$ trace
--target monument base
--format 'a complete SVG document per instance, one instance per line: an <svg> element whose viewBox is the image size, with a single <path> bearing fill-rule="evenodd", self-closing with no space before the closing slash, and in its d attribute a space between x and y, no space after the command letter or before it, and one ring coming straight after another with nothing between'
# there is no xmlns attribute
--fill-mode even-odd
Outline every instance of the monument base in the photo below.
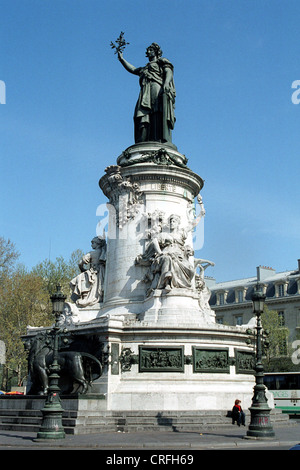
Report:
<svg viewBox="0 0 300 470"><path fill-rule="evenodd" d="M147 142L130 146L117 158L117 165L109 165L98 183L108 200L109 222L107 232L107 244L104 257L104 239L99 237L99 245L92 240L92 251L83 257L81 263L89 265L89 269L72 280L72 286L76 286L76 293L83 296L89 285L88 278L95 278L94 259L99 273L97 280L104 296L90 286L88 298L91 303L101 300L101 304L95 304L85 308L77 308L76 304L68 303L61 326L66 328L72 350L95 356L103 368L101 376L92 382L89 393L104 396L106 400L100 404L103 411L145 412L198 411L231 410L235 400L240 398L244 410L251 405L254 382L254 363L253 348L247 344L248 336L246 329L216 324L209 302L210 291L205 284L204 271L213 262L195 258L193 232L205 212L200 194L204 181L187 167L187 158L173 146L156 142ZM200 205L200 214L196 216L195 197Z"/></svg>
<svg viewBox="0 0 300 470"><path fill-rule="evenodd" d="M182 319L180 324L177 318L177 324L163 323L163 316L155 322L138 320L136 314L118 315L104 314L91 321L74 324L71 329L72 335L89 339L97 337L106 358L103 364L103 374L91 386L89 393L98 394L105 398L101 405L103 410L146 411L195 410L231 410L236 397L240 399L244 410L250 406L253 393L254 379L252 366L253 362L253 350L245 344L248 336L243 327L233 327L215 324L193 324Z"/></svg>

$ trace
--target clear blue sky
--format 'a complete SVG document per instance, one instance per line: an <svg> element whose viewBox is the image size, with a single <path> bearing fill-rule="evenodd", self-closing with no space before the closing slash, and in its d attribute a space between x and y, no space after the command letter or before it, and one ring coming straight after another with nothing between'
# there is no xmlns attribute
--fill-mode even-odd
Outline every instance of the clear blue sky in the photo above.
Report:
<svg viewBox="0 0 300 470"><path fill-rule="evenodd" d="M300 0L1 0L1 36L0 79L6 84L6 104L0 104L1 194L0 235L13 240L21 254L20 261L30 268L46 258L67 257L77 248L88 251L99 219L96 215L97 206L107 201L97 184L107 166L116 163L116 159L133 141L133 112L139 89L137 78L124 70L109 45L123 30L128 43L124 56L136 66L145 65L145 48L154 41L160 44L164 55L174 64L176 92L176 125L172 141L188 159L188 166L206 181L202 194L206 210L204 246L197 256L213 260L216 266L206 273L222 281L255 275L255 268L262 263L279 271L296 268L300 252L299 176L300 172L300 106L292 103L292 82L300 79Z"/></svg>

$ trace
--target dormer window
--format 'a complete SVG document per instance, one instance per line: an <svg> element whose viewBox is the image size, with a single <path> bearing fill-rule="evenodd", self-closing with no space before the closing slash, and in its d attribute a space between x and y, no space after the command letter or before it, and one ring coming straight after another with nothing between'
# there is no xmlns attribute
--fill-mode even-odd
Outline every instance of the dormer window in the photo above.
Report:
<svg viewBox="0 0 300 470"><path fill-rule="evenodd" d="M275 284L275 293L276 297L282 297L286 295L287 294L287 290L288 282L280 281Z"/></svg>
<svg viewBox="0 0 300 470"><path fill-rule="evenodd" d="M217 301L217 305L225 305L226 301L227 301L227 297L228 291L224 290L220 290L219 292L216 292Z"/></svg>
<svg viewBox="0 0 300 470"><path fill-rule="evenodd" d="M235 291L235 302L238 303L244 302L245 298L245 294L246 290L245 288L237 288Z"/></svg>

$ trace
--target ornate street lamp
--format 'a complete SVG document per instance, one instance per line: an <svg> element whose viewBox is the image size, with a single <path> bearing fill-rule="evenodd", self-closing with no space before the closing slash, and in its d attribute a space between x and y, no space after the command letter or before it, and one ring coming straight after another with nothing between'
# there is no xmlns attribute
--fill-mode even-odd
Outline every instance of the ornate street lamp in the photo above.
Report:
<svg viewBox="0 0 300 470"><path fill-rule="evenodd" d="M52 332L54 342L53 353L53 361L50 367L49 384L48 394L42 411L43 417L41 426L39 431L37 434L37 439L60 439L65 438L65 433L62 424L62 418L63 410L59 394L60 390L58 383L59 381L59 376L60 366L58 362L58 356L59 324L59 320L64 308L66 297L61 291L61 287L59 284L55 293L50 297L52 302L53 309L53 313L55 316L55 323Z"/></svg>
<svg viewBox="0 0 300 470"><path fill-rule="evenodd" d="M253 312L255 313L257 322L256 331L257 329L256 338L256 354L255 375L255 379L254 394L252 400L252 406L249 408L251 416L250 424L247 433L246 438L270 438L275 436L270 420L270 412L271 410L268 405L265 391L263 366L262 363L262 336L261 315L263 312L265 299L266 297L262 292L258 284L257 285L252 296L253 308Z"/></svg>

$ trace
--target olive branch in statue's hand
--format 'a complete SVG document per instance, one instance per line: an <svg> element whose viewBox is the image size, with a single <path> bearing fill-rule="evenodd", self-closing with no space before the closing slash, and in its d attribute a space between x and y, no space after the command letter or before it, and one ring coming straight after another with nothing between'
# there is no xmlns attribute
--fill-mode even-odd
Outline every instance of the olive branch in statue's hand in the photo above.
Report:
<svg viewBox="0 0 300 470"><path fill-rule="evenodd" d="M126 46L127 45L131 43L125 41L124 36L124 32L121 32L119 37L116 40L117 45L111 41L110 45L112 49L116 49L115 54L119 54L120 53L122 54Z"/></svg>

